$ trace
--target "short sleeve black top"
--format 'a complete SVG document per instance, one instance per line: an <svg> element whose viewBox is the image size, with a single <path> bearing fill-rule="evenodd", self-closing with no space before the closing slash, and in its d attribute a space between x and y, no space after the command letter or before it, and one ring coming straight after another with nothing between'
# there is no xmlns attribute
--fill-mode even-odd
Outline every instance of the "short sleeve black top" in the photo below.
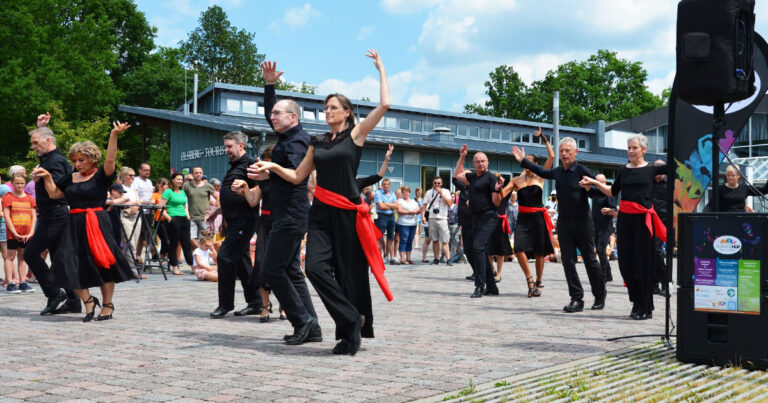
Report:
<svg viewBox="0 0 768 403"><path fill-rule="evenodd" d="M746 198L749 196L759 196L768 192L768 182L763 188L759 190L741 183L734 189L733 189L723 184L719 188L719 209L723 212L744 212L746 207Z"/></svg>
<svg viewBox="0 0 768 403"><path fill-rule="evenodd" d="M492 201L492 195L495 191L495 187L497 182L497 176L487 171L479 176L473 172L466 173L466 177L469 182L469 204L471 212L475 216L483 214L489 211L497 210Z"/></svg>
<svg viewBox="0 0 768 403"><path fill-rule="evenodd" d="M615 181L611 187L612 194L616 196L621 192L621 200L631 201L640 204L646 208L652 208L652 198L655 181L655 176L666 172L666 165L655 166L650 164L643 167L630 168L625 165L620 171Z"/></svg>
<svg viewBox="0 0 768 403"><path fill-rule="evenodd" d="M335 139L331 140L332 133L328 133L315 137L310 145L314 147L314 163L317 173L317 185L325 189L345 197L357 204L360 200L360 195L356 181L356 176L363 149L355 144L351 136L351 127L338 133Z"/></svg>
<svg viewBox="0 0 768 403"><path fill-rule="evenodd" d="M99 167L94 175L86 181L80 182L73 182L71 174L64 178L58 186L64 191L66 200L71 209L95 208L104 207L107 199L107 190L113 182L115 177L114 171L109 177L105 173L103 167Z"/></svg>
<svg viewBox="0 0 768 403"><path fill-rule="evenodd" d="M230 162L230 167L222 181L220 189L220 201L223 217L229 221L236 218L253 218L257 212L256 208L250 206L245 197L238 194L230 188L235 179L245 180L250 188L255 186L257 182L247 177L247 168L255 162L253 158L245 154L236 160Z"/></svg>

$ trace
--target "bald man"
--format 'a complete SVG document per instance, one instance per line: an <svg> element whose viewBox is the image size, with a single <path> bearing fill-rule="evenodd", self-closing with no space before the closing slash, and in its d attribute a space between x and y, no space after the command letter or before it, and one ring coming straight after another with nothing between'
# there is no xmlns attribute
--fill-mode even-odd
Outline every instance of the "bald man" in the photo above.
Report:
<svg viewBox="0 0 768 403"><path fill-rule="evenodd" d="M504 178L498 178L492 173L488 171L488 159L485 153L479 152L474 155L473 160L474 172L464 170L464 163L467 153L467 147L465 143L460 150L460 155L455 168L453 178L469 188L469 206L472 217L473 238L472 245L467 245L469 252L468 256L475 278L475 289L470 298L478 298L484 295L500 295L490 262L487 256L490 238L498 224L498 217L496 210L501 200L499 193Z"/></svg>

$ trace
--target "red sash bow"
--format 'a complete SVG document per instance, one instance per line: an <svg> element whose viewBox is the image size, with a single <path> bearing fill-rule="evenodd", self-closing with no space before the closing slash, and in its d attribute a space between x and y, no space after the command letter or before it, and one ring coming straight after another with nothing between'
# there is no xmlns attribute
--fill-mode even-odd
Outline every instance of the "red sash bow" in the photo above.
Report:
<svg viewBox="0 0 768 403"><path fill-rule="evenodd" d="M75 209L70 210L69 214L78 214L85 213L86 231L89 248L96 264L99 268L109 269L111 265L115 264L116 260L108 246L105 240L99 225L98 219L95 213L97 211L103 211L103 208L97 207L98 208Z"/></svg>
<svg viewBox="0 0 768 403"><path fill-rule="evenodd" d="M645 223L652 237L655 231L655 236L665 242L667 238L666 232L666 228L652 206L649 210L638 203L622 200L619 207L620 212L628 214L645 214Z"/></svg>
<svg viewBox="0 0 768 403"><path fill-rule="evenodd" d="M519 205L518 208L519 213L527 214L532 213L541 212L550 238L554 246L554 242L552 239L552 235L554 228L551 218L546 207L531 207Z"/></svg>
<svg viewBox="0 0 768 403"><path fill-rule="evenodd" d="M382 257L378 247L377 240L383 236L370 218L369 205L362 200L360 204L356 205L350 201L345 197L325 189L316 185L314 195L319 201L333 207L346 210L356 210L356 229L362 248L372 272L385 296L389 302L393 300L393 295L389 288L387 281L384 275L385 268Z"/></svg>
<svg viewBox="0 0 768 403"><path fill-rule="evenodd" d="M503 232L508 234L510 235L512 234L511 227L509 221L509 220L506 214L499 214L498 217L499 217L501 221L500 222Z"/></svg>

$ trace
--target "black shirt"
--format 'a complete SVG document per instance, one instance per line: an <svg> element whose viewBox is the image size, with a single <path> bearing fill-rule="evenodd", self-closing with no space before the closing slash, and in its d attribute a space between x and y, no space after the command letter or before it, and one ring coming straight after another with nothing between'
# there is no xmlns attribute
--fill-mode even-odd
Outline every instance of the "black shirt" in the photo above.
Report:
<svg viewBox="0 0 768 403"><path fill-rule="evenodd" d="M307 195L307 179L295 185L274 174L269 179L273 186L272 199L272 217L275 222L285 216L304 221L307 219L310 206ZM277 133L278 141L272 152L272 162L289 169L297 169L306 154L311 138L300 124L281 133ZM277 102L274 85L266 85L264 93L265 115L271 127L270 113Z"/></svg>
<svg viewBox="0 0 768 403"><path fill-rule="evenodd" d="M617 206L616 199L613 197L605 195L595 187L592 187L588 194L592 201L592 216L596 232L607 232L611 227L613 216L611 215L603 215L601 211L604 208L609 208L616 211Z"/></svg>
<svg viewBox="0 0 768 403"><path fill-rule="evenodd" d="M39 157L40 166L49 172L55 184L62 189L65 187L64 183L71 178L73 171L65 156L61 152L58 147L50 152ZM46 208L58 206L67 206L66 198L52 199L48 196L43 180L39 180L35 182L36 202L37 207L40 212L45 211Z"/></svg>
<svg viewBox="0 0 768 403"><path fill-rule="evenodd" d="M587 191L578 184L584 175L593 178L594 176L589 168L574 161L567 170L562 166L551 169L546 169L535 164L526 159L522 159L521 166L530 170L541 177L548 179L554 179L556 182L556 191L558 199L558 220L577 220L586 218L589 210Z"/></svg>
<svg viewBox="0 0 768 403"><path fill-rule="evenodd" d="M666 165L655 166L650 164L643 167L631 168L625 166L620 170L615 181L611 187L612 194L616 196L621 192L621 200L631 201L640 204L646 208L652 207L652 193L655 182L655 176L666 172Z"/></svg>
<svg viewBox="0 0 768 403"><path fill-rule="evenodd" d="M252 218L256 216L257 212L257 207L251 207L245 197L234 192L231 188L232 183L237 179L245 180L250 188L255 186L257 182L247 177L247 168L255 162L253 158L245 154L238 159L230 162L230 167L222 181L220 189L220 201L223 217L228 221L239 218Z"/></svg>
<svg viewBox="0 0 768 403"><path fill-rule="evenodd" d="M454 185L457 192L459 192L458 207L459 224L463 226L468 220L471 224L472 213L468 204L470 194L467 185L458 180L453 177L452 182Z"/></svg>
<svg viewBox="0 0 768 403"><path fill-rule="evenodd" d="M362 147L356 145L351 136L351 127L337 133L335 140L331 140L331 132L314 138L311 144L314 148L314 162L317 173L317 185L325 189L345 197L356 204L360 202L360 193L355 180L362 152Z"/></svg>
<svg viewBox="0 0 768 403"><path fill-rule="evenodd" d="M723 212L745 212L746 206L745 200L749 196L759 196L768 192L768 183L761 189L756 189L743 183L740 183L734 190L724 184L719 186L719 209Z"/></svg>
<svg viewBox="0 0 768 403"><path fill-rule="evenodd" d="M481 215L489 211L497 210L492 201L492 195L495 191L495 187L498 180L496 176L487 171L479 176L473 172L466 173L466 177L469 182L469 204L470 210L473 216Z"/></svg>

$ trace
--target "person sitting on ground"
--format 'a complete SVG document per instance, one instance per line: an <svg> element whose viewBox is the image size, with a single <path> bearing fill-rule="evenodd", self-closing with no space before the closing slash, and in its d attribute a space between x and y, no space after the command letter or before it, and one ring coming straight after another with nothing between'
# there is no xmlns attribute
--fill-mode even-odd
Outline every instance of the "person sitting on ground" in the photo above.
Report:
<svg viewBox="0 0 768 403"><path fill-rule="evenodd" d="M218 270L216 265L210 262L216 258L216 252L211 237L207 235L202 235L200 239L198 248L195 249L193 253L194 261L192 268L193 272L199 280L217 282L218 280Z"/></svg>

